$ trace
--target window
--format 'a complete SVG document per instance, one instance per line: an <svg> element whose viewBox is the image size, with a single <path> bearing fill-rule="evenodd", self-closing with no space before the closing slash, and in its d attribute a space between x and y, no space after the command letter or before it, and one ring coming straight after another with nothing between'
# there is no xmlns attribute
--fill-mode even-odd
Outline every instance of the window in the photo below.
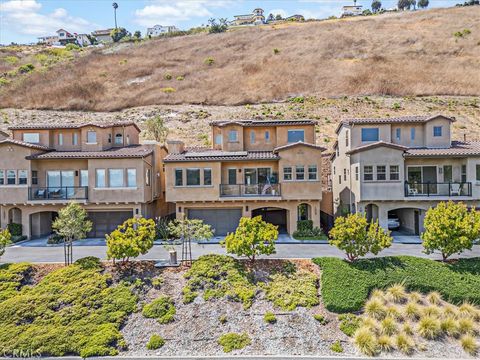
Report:
<svg viewBox="0 0 480 360"><path fill-rule="evenodd" d="M379 139L379 129L377 128L362 128L361 131L362 142L378 141Z"/></svg>
<svg viewBox="0 0 480 360"><path fill-rule="evenodd" d="M480 181L480 166L478 163L476 166L476 181Z"/></svg>
<svg viewBox="0 0 480 360"><path fill-rule="evenodd" d="M401 139L401 128L396 128L396 140L400 141Z"/></svg>
<svg viewBox="0 0 480 360"><path fill-rule="evenodd" d="M61 145L59 146L63 145L63 135L64 134L60 133L58 135L58 145Z"/></svg>
<svg viewBox="0 0 480 360"><path fill-rule="evenodd" d="M442 126L434 126L433 129L433 136L436 137L441 137L442 135Z"/></svg>
<svg viewBox="0 0 480 360"><path fill-rule="evenodd" d="M222 143L222 136L221 134L217 134L216 136L215 134L215 144L217 145L221 145Z"/></svg>
<svg viewBox="0 0 480 360"><path fill-rule="evenodd" d="M176 169L175 172L175 186L183 186L183 170L181 169Z"/></svg>
<svg viewBox="0 0 480 360"><path fill-rule="evenodd" d="M16 174L15 170L7 170L7 184L10 185L15 185L16 183Z"/></svg>
<svg viewBox="0 0 480 360"><path fill-rule="evenodd" d="M317 166L315 165L309 165L308 168L308 179L311 180L317 180Z"/></svg>
<svg viewBox="0 0 480 360"><path fill-rule="evenodd" d="M410 133L412 142L414 139L415 141L415 128L412 127Z"/></svg>
<svg viewBox="0 0 480 360"><path fill-rule="evenodd" d="M390 165L390 173L389 178L392 182L393 181L399 180L399 166L397 165Z"/></svg>
<svg viewBox="0 0 480 360"><path fill-rule="evenodd" d="M207 168L203 170L203 184L207 186L211 185L212 183L212 170L208 168Z"/></svg>
<svg viewBox="0 0 480 360"><path fill-rule="evenodd" d="M20 170L19 169L18 174L19 185L26 185L27 183L27 174L28 174L27 170Z"/></svg>
<svg viewBox="0 0 480 360"><path fill-rule="evenodd" d="M97 141L96 132L94 131L88 131L87 134L87 143L91 144L95 144Z"/></svg>
<svg viewBox="0 0 480 360"><path fill-rule="evenodd" d="M267 143L270 142L270 131L266 130L268 131L265 131L265 140Z"/></svg>
<svg viewBox="0 0 480 360"><path fill-rule="evenodd" d="M338 176L339 180L339 184L343 183L342 182L342 179L341 175Z"/></svg>
<svg viewBox="0 0 480 360"><path fill-rule="evenodd" d="M112 143L112 134L108 134L108 141L107 139L108 143Z"/></svg>
<svg viewBox="0 0 480 360"><path fill-rule="evenodd" d="M105 170L106 169L96 169L96 187L98 188L102 188L106 187Z"/></svg>
<svg viewBox="0 0 480 360"><path fill-rule="evenodd" d="M122 145L123 143L123 135L121 134L116 134L115 137L115 144L118 145Z"/></svg>
<svg viewBox="0 0 480 360"><path fill-rule="evenodd" d="M466 165L462 165L461 170L461 177L462 183L465 183L467 180L467 167Z"/></svg>
<svg viewBox="0 0 480 360"><path fill-rule="evenodd" d="M23 136L23 141L29 143L39 143L40 141L40 134L38 133L24 133Z"/></svg>
<svg viewBox="0 0 480 360"><path fill-rule="evenodd" d="M232 130L230 131L229 132L229 142L237 142L238 140L238 132L236 130Z"/></svg>
<svg viewBox="0 0 480 360"><path fill-rule="evenodd" d="M32 170L31 173L31 181L32 185L38 185L38 172L36 170ZM3 179L3 177L0 173L0 182L2 177Z"/></svg>
<svg viewBox="0 0 480 360"><path fill-rule="evenodd" d="M127 169L127 187L131 188L135 188L137 186L136 175L136 169Z"/></svg>
<svg viewBox="0 0 480 360"><path fill-rule="evenodd" d="M336 155L337 157L341 154L340 153L338 146L336 148Z"/></svg>
<svg viewBox="0 0 480 360"><path fill-rule="evenodd" d="M286 181L291 181L293 178L292 167L284 167L283 170L284 176L283 174L285 182Z"/></svg>
<svg viewBox="0 0 480 360"><path fill-rule="evenodd" d="M347 169L344 169L343 174L344 172L343 176L344 174L344 181L347 181Z"/></svg>
<svg viewBox="0 0 480 360"><path fill-rule="evenodd" d="M0 185L5 185L5 172L4 170L0 170Z"/></svg>
<svg viewBox="0 0 480 360"><path fill-rule="evenodd" d="M145 175L145 184L146 186L150 186L151 182L151 169L147 169Z"/></svg>
<svg viewBox="0 0 480 360"><path fill-rule="evenodd" d="M88 170L80 170L80 186L83 187L87 187L89 182L88 175Z"/></svg>
<svg viewBox="0 0 480 360"><path fill-rule="evenodd" d="M305 171L304 166L296 166L296 180L304 180L305 178Z"/></svg>
<svg viewBox="0 0 480 360"><path fill-rule="evenodd" d="M345 142L345 146L348 147L349 145L349 130L346 130Z"/></svg>
<svg viewBox="0 0 480 360"><path fill-rule="evenodd" d="M359 179L359 168L357 165L355 168L355 180L358 181Z"/></svg>
<svg viewBox="0 0 480 360"><path fill-rule="evenodd" d="M300 142L304 142L304 130L288 130L288 140L287 138L288 143Z"/></svg>
<svg viewBox="0 0 480 360"><path fill-rule="evenodd" d="M109 187L115 188L116 187L124 187L124 174L123 169L109 169Z"/></svg>
<svg viewBox="0 0 480 360"><path fill-rule="evenodd" d="M187 169L186 173L187 177L187 186L196 186L200 185L200 169Z"/></svg>
<svg viewBox="0 0 480 360"><path fill-rule="evenodd" d="M255 132L252 130L250 133L250 143L253 144L255 143Z"/></svg>
<svg viewBox="0 0 480 360"><path fill-rule="evenodd" d="M373 166L364 166L364 181L372 181L373 179Z"/></svg>
<svg viewBox="0 0 480 360"><path fill-rule="evenodd" d="M228 184L231 185L235 185L237 182L236 177L237 169L235 168L231 168L229 169L228 170Z"/></svg>
<svg viewBox="0 0 480 360"><path fill-rule="evenodd" d="M72 145L78 145L78 133L73 133L72 138Z"/></svg>
<svg viewBox="0 0 480 360"><path fill-rule="evenodd" d="M376 166L377 171L377 175L376 177L377 181L382 181L386 180L386 166Z"/></svg>

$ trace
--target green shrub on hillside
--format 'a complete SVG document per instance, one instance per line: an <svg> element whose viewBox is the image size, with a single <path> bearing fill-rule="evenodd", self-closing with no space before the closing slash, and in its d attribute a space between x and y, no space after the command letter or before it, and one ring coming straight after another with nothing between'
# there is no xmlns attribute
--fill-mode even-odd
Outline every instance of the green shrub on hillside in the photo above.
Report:
<svg viewBox="0 0 480 360"><path fill-rule="evenodd" d="M462 259L453 264L440 263L431 260L407 256L400 256L358 260L354 263L350 263L337 258L317 258L312 260L322 268L321 287L323 302L328 310L336 312L350 312L360 310L373 288L384 288L394 284L403 283L408 290L415 290L423 292L438 291L445 300L455 303L460 303L466 300L476 303L480 303L480 258Z"/></svg>
<svg viewBox="0 0 480 360"><path fill-rule="evenodd" d="M30 64L25 64L18 67L18 73L23 74L28 73L34 70L35 68L35 66L34 65L29 63Z"/></svg>
<svg viewBox="0 0 480 360"><path fill-rule="evenodd" d="M32 352L48 356L60 356L74 354L84 357L93 356L116 355L125 344L119 328L129 314L136 309L137 298L126 284L112 285L111 275L103 274L101 269L84 269L78 265L71 265L47 274L37 285L22 287L12 295L11 288L8 298L0 303L0 352L6 356L11 356L20 349L27 349ZM9 265L0 269L0 274L7 277L12 276L14 265ZM28 267L25 263L22 267L24 272ZM17 277L17 287L22 283Z"/></svg>
<svg viewBox="0 0 480 360"><path fill-rule="evenodd" d="M33 272L33 265L26 263L17 263L15 264L5 264L0 266L0 302L1 302L11 297L16 295L18 291L27 281L27 280Z"/></svg>
<svg viewBox="0 0 480 360"><path fill-rule="evenodd" d="M176 310L173 301L170 297L166 296L161 296L150 303L144 306L142 311L142 315L147 318L156 318L160 324L165 324L174 321L174 315L176 314Z"/></svg>
<svg viewBox="0 0 480 360"><path fill-rule="evenodd" d="M236 350L242 349L247 346L251 344L251 340L248 334L244 333L240 334L234 333L228 333L221 336L218 340L219 345L223 346L223 351L226 353Z"/></svg>
<svg viewBox="0 0 480 360"><path fill-rule="evenodd" d="M146 346L148 350L156 350L162 347L165 343L165 340L159 335L155 334L151 336Z"/></svg>

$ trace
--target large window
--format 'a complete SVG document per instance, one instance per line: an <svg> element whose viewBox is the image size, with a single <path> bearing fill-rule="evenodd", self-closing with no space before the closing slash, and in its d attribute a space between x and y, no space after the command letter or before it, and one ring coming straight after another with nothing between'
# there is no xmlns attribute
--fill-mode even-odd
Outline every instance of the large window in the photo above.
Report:
<svg viewBox="0 0 480 360"><path fill-rule="evenodd" d="M73 133L72 138L72 145L78 145L78 133Z"/></svg>
<svg viewBox="0 0 480 360"><path fill-rule="evenodd" d="M315 165L309 165L308 168L308 179L311 180L317 180L317 166Z"/></svg>
<svg viewBox="0 0 480 360"><path fill-rule="evenodd" d="M304 134L304 130L288 130L288 137L287 141L290 143L299 142L304 142L304 138L305 138Z"/></svg>
<svg viewBox="0 0 480 360"><path fill-rule="evenodd" d="M434 126L433 129L433 136L436 137L441 137L442 135L442 126Z"/></svg>
<svg viewBox="0 0 480 360"><path fill-rule="evenodd" d="M203 170L203 185L210 186L212 183L212 170L208 168L204 169Z"/></svg>
<svg viewBox="0 0 480 360"><path fill-rule="evenodd" d="M183 186L183 170L181 169L175 169L175 186Z"/></svg>
<svg viewBox="0 0 480 360"><path fill-rule="evenodd" d="M4 170L0 170L0 185L4 185L5 183L5 172Z"/></svg>
<svg viewBox="0 0 480 360"><path fill-rule="evenodd" d="M221 145L222 143L222 136L221 134L217 134L216 136L215 134L215 144L217 145Z"/></svg>
<svg viewBox="0 0 480 360"><path fill-rule="evenodd" d="M38 133L24 133L23 136L23 141L29 143L39 143L40 141L40 134Z"/></svg>
<svg viewBox="0 0 480 360"><path fill-rule="evenodd" d="M372 181L373 179L373 166L364 166L364 181Z"/></svg>
<svg viewBox="0 0 480 360"><path fill-rule="evenodd" d="M63 133L59 133L58 136L58 145L62 146L64 142L63 141Z"/></svg>
<svg viewBox="0 0 480 360"><path fill-rule="evenodd" d="M16 183L16 174L15 170L7 170L7 185L15 185Z"/></svg>
<svg viewBox="0 0 480 360"><path fill-rule="evenodd" d="M106 187L106 178L105 173L106 175L105 169L96 169L96 187L98 188L102 188Z"/></svg>
<svg viewBox="0 0 480 360"><path fill-rule="evenodd" d="M361 134L362 142L366 142L377 141L379 140L379 129L377 128L362 128L361 130Z"/></svg>
<svg viewBox="0 0 480 360"><path fill-rule="evenodd" d="M296 169L296 180L304 180L305 178L305 170L304 166L298 166L297 164Z"/></svg>
<svg viewBox="0 0 480 360"><path fill-rule="evenodd" d="M229 169L228 170L228 184L231 185L235 185L237 182L236 176L237 170L236 168L231 168Z"/></svg>
<svg viewBox="0 0 480 360"><path fill-rule="evenodd" d="M238 134L237 130L232 130L230 131L229 132L229 142L237 142L238 140Z"/></svg>
<svg viewBox="0 0 480 360"><path fill-rule="evenodd" d="M399 180L399 166L397 165L390 165L390 175L389 179L393 181Z"/></svg>
<svg viewBox="0 0 480 360"><path fill-rule="evenodd" d="M123 143L123 135L119 133L115 135L115 144L118 145L122 145Z"/></svg>
<svg viewBox="0 0 480 360"><path fill-rule="evenodd" d="M27 170L19 170L18 173L18 177L19 185L26 185L27 183L27 174L28 174Z"/></svg>
<svg viewBox="0 0 480 360"><path fill-rule="evenodd" d="M187 186L196 186L200 185L200 169L187 169L186 173L187 175Z"/></svg>
<svg viewBox="0 0 480 360"><path fill-rule="evenodd" d="M114 188L124 187L124 173L123 169L109 169L109 187Z"/></svg>
<svg viewBox="0 0 480 360"><path fill-rule="evenodd" d="M97 141L96 132L94 131L88 131L87 134L87 143L91 144L95 144Z"/></svg>
<svg viewBox="0 0 480 360"><path fill-rule="evenodd" d="M283 172L284 180L287 181L291 181L293 178L292 167L284 167Z"/></svg>
<svg viewBox="0 0 480 360"><path fill-rule="evenodd" d="M131 188L135 188L137 186L136 173L136 169L127 169L127 187Z"/></svg>
<svg viewBox="0 0 480 360"><path fill-rule="evenodd" d="M377 175L376 177L377 181L385 181L386 179L386 166L384 165L378 165L380 166L376 166L377 171Z"/></svg>

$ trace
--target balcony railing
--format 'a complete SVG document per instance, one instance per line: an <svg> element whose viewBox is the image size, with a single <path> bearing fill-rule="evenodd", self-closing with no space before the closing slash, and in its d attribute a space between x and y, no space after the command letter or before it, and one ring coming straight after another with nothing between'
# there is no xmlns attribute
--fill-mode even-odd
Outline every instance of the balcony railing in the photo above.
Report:
<svg viewBox="0 0 480 360"><path fill-rule="evenodd" d="M232 185L226 184L220 184L220 197L261 197L263 196L268 197L277 196L281 196L281 188L280 184L257 184L253 185L239 184Z"/></svg>
<svg viewBox="0 0 480 360"><path fill-rule="evenodd" d="M448 182L440 183L428 182L424 183L412 182L405 182L405 197L415 197L420 196L435 197L442 196L446 197L467 196L472 196L472 182Z"/></svg>
<svg viewBox="0 0 480 360"><path fill-rule="evenodd" d="M88 200L88 187L29 187L29 200Z"/></svg>

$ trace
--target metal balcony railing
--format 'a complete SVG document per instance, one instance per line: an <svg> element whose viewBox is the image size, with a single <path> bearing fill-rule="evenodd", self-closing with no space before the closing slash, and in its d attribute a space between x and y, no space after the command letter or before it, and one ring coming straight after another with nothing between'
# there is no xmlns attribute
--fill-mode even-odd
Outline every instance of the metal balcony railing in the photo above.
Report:
<svg viewBox="0 0 480 360"><path fill-rule="evenodd" d="M472 182L442 182L444 183L430 182L419 183L417 182L405 182L405 197L413 197L422 196L433 197L438 196L450 197L463 196L472 196Z"/></svg>
<svg viewBox="0 0 480 360"><path fill-rule="evenodd" d="M231 185L227 184L220 184L220 197L248 197L263 196L268 197L277 196L281 196L281 188L280 184L256 184L252 185L240 184Z"/></svg>
<svg viewBox="0 0 480 360"><path fill-rule="evenodd" d="M88 187L29 187L29 191L28 194L29 200L88 200Z"/></svg>

